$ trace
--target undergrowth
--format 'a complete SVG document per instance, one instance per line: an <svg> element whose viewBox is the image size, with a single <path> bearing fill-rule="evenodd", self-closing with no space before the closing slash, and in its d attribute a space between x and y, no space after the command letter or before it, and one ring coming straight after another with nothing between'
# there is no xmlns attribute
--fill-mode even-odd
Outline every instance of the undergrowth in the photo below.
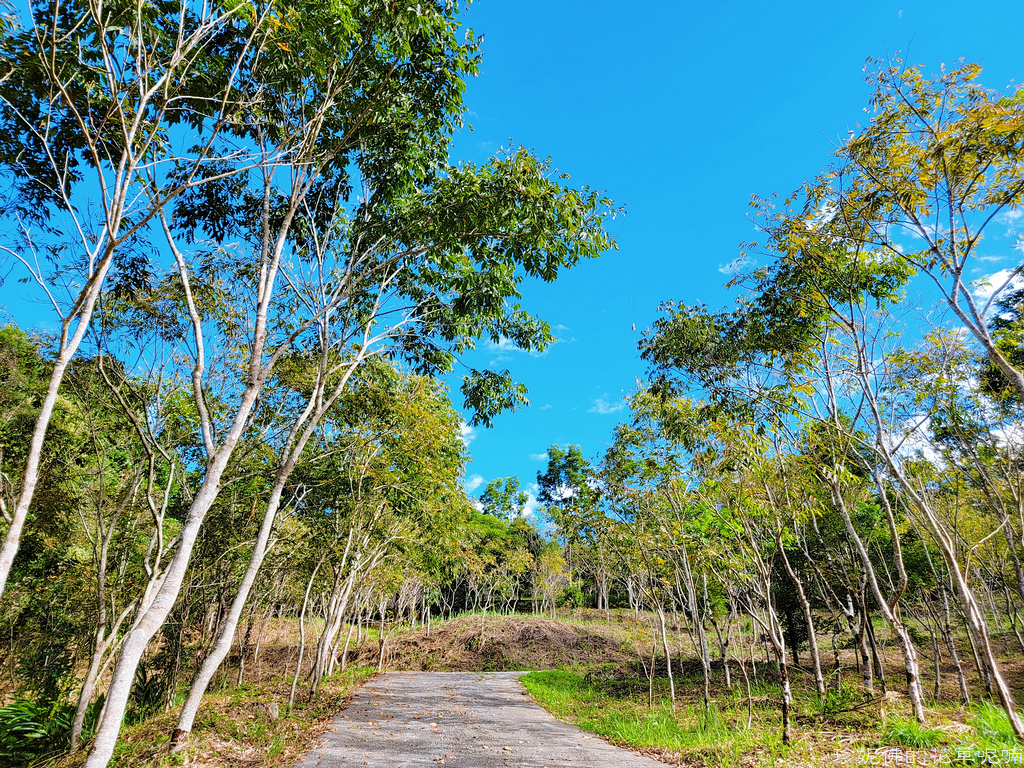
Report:
<svg viewBox="0 0 1024 768"><path fill-rule="evenodd" d="M928 749L932 748L942 741L943 734L940 730L923 726L911 718L893 717L886 720L885 727L882 737L882 743L887 744L908 747L914 749Z"/></svg>
<svg viewBox="0 0 1024 768"><path fill-rule="evenodd" d="M29 699L20 699L0 708L0 768L22 768L42 764L65 750L70 740L70 731L75 712L69 705L59 703L49 704Z"/></svg>
<svg viewBox="0 0 1024 768"><path fill-rule="evenodd" d="M656 679L657 694L653 708L647 705L646 689L647 680L590 680L585 676L562 670L530 672L519 679L536 700L555 715L618 744L684 753L710 766L744 765L744 757L753 752L780 752L779 736L758 728L737 727L738 714L730 709L724 710L713 704L706 708L701 705L678 704L674 713L666 695L667 680Z"/></svg>
<svg viewBox="0 0 1024 768"><path fill-rule="evenodd" d="M181 754L169 754L167 743L176 721L177 707L163 709L124 727L111 763L112 768L160 768L177 765L237 765L290 766L296 764L308 750L336 712L344 707L352 690L374 673L374 667L351 667L324 680L315 699L310 702L305 692L297 697L294 710L286 711L291 680L284 674L264 678L261 682L249 680L239 686L225 685L210 691L204 699L195 721L188 747ZM86 751L78 751L48 764L48 768L79 768L85 759ZM271 716L266 706L269 702L278 704L278 717ZM29 763L13 763L23 767Z"/></svg>
<svg viewBox="0 0 1024 768"><path fill-rule="evenodd" d="M983 702L973 708L969 723L975 730L975 735L964 740L950 751L951 762L960 765L1020 764L1024 758L1021 747L1004 710L988 702Z"/></svg>

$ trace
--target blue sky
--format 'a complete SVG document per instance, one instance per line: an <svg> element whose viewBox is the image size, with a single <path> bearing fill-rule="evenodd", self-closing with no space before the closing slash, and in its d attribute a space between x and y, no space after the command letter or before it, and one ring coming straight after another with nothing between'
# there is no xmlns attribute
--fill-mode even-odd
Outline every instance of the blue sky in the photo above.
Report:
<svg viewBox="0 0 1024 768"><path fill-rule="evenodd" d="M751 195L787 194L826 165L835 142L865 119L870 92L862 71L866 59L899 52L933 72L961 57L982 64L982 84L1001 90L1024 76L1020 4L1008 2L832 2L630 3L517 0L477 0L466 14L467 25L485 36L482 74L467 85L466 100L473 131L459 136L453 158L480 161L511 141L548 156L577 183L599 188L627 208L627 216L610 223L620 249L579 267L553 284L527 286L526 305L551 323L561 341L540 357L484 344L468 361L506 367L529 386L532 406L497 418L493 428L472 430L467 436L473 462L467 467L467 489L478 494L487 479L515 474L527 486L546 465L543 455L549 444L579 444L590 457L604 452L616 423L625 416L622 401L646 372L635 345L665 300L727 304L725 266L738 257L739 244L757 236L746 216Z"/></svg>
<svg viewBox="0 0 1024 768"><path fill-rule="evenodd" d="M898 52L933 71L962 57L982 64L981 83L1000 90L1024 76L1020 3L1005 1L894 0L701 3L673 2L613 3L602 0L476 0L465 14L466 24L485 36L482 74L469 82L465 97L473 130L458 136L452 160L482 161L509 143L530 147L572 176L570 183L598 188L626 207L627 215L609 223L620 249L572 270L554 284L526 286L525 305L550 323L560 341L540 356L486 343L466 359L471 366L507 368L530 388L531 407L497 417L494 428L470 430L466 436L473 462L467 467L467 489L478 495L487 479L514 474L528 489L545 465L548 445L578 443L591 458L604 452L616 422L625 417L624 400L646 373L635 346L666 300L722 306L731 300L723 287L741 242L757 238L747 214L750 195L786 194L827 165L832 147L866 116L870 91L862 72L866 59ZM0 322L46 312L22 302L23 287L10 278L0 289Z"/></svg>

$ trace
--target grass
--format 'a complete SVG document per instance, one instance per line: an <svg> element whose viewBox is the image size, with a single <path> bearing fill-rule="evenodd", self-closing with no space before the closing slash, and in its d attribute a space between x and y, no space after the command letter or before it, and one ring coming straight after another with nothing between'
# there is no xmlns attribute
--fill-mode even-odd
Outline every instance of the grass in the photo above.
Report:
<svg viewBox="0 0 1024 768"><path fill-rule="evenodd" d="M943 734L941 730L920 725L915 719L901 717L893 717L886 720L881 742L886 744L916 749L930 749L943 742Z"/></svg>
<svg viewBox="0 0 1024 768"><path fill-rule="evenodd" d="M654 707L646 706L647 680L591 681L586 676L563 670L530 672L520 679L534 698L557 717L604 737L617 744L681 754L710 766L746 765L744 760L753 753L781 753L779 736L759 728L738 727L737 720L746 718L731 709L722 710L713 704L707 709L700 705L686 704L678 705L674 713L667 699L667 680L657 680L657 697Z"/></svg>
<svg viewBox="0 0 1024 768"><path fill-rule="evenodd" d="M1022 759L1021 746L1013 731L1006 713L1000 708L988 702L983 702L973 708L969 723L975 730L975 735L964 740L950 751L950 759L954 764L977 765L1002 764L1021 764Z"/></svg>
<svg viewBox="0 0 1024 768"><path fill-rule="evenodd" d="M196 719L188 746L182 753L172 754L165 748L176 721L177 707L124 727L111 764L113 768L165 768L182 765L208 765L291 766L300 761L329 723L334 714L343 708L352 690L373 674L375 667L353 667L324 680L315 701L309 702L303 690L297 698L295 709L286 712L291 678L285 674L268 675L261 683L249 680L239 686L229 686L207 693ZM52 763L51 768L78 768L85 760L85 751L79 751ZM280 715L275 721L268 715L265 704L278 703Z"/></svg>
<svg viewBox="0 0 1024 768"><path fill-rule="evenodd" d="M891 750L902 750L922 764L987 764L993 755L1006 764L1018 745L1003 711L988 703L965 710L951 688L929 705L928 718L933 727L922 727L910 718L910 708L897 683L899 667L891 650L887 666L893 698L865 692L853 667L853 651L845 648L842 684L819 697L808 671L793 667L792 746L782 747L778 668L764 661L758 646L756 670L748 659L750 698L737 664L732 663L733 687L727 689L720 664L712 670L711 707L702 706L703 673L694 656L679 646L673 664L678 701L674 713L669 703L668 680L658 676L653 683L653 706L648 706L648 683L643 667L656 636L650 622L627 611L613 611L610 624L601 611L562 609L559 618L487 615L485 627L486 648L473 648L480 622L479 614L434 622L429 639L422 628L389 631L387 669L547 669L521 678L531 694L554 715L616 743L677 765L704 765L713 768L841 767L883 761ZM122 768L160 768L164 766L293 766L309 751L334 714L343 708L350 692L376 670L376 633L364 644L365 653L350 654L350 670L325 681L315 702L307 702L305 685L301 685L294 712L285 712L298 635L296 622L278 622L259 665L247 664L245 684L234 686L236 668L217 679L203 702L187 752L173 756L165 749L177 706L125 728L113 765ZM79 768L84 760L82 752L56 761L50 768ZM281 718L272 721L264 705L275 701L280 706ZM945 688L955 687L955 677L944 671ZM666 674L662 657L657 674Z"/></svg>
<svg viewBox="0 0 1024 768"><path fill-rule="evenodd" d="M986 702L973 708L967 718L975 733L957 745L952 733L957 725L922 726L909 716L909 707L901 698L896 710L881 718L877 699L867 698L851 678L824 700L804 685L795 688L792 716L794 741L788 748L780 744L779 686L763 677L752 687L749 729L746 690L739 686L727 691L718 679L713 686L714 702L706 710L699 701L699 676L677 675L676 688L680 696L674 713L668 701L667 680L655 678L653 706L648 706L647 679L604 678L596 666L587 671L585 664L570 669L526 673L520 680L537 701L555 716L618 744L684 765L697 764L720 768L777 765L800 766L839 765L892 758L891 748L905 750L903 759L929 765L952 764L991 764L994 758L1011 765L1019 745L1003 710ZM934 724L962 722L962 709L934 704L929 716Z"/></svg>

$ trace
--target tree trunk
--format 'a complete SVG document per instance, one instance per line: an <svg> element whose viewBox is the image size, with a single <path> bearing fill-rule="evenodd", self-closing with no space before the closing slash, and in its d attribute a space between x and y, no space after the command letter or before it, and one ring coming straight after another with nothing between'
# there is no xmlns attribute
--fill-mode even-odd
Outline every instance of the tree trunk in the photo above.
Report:
<svg viewBox="0 0 1024 768"><path fill-rule="evenodd" d="M53 367L45 394L36 418L21 481L21 487L0 550L0 598L3 595L8 577L20 544L20 539L39 479L39 470L45 438L66 369L78 349L91 321L96 302L107 273L113 262L113 246L108 245L94 273L86 283L79 299L81 308L74 334L68 335L68 329L74 316L63 318L60 350ZM108 240L116 237L116 224Z"/></svg>
<svg viewBox="0 0 1024 768"><path fill-rule="evenodd" d="M280 503L287 476L290 471L290 466L287 472L283 469L279 471L267 505L248 565L229 609L220 627L216 640L202 664L190 688L188 697L183 705L173 732L170 747L172 753L180 751L187 745L192 727L202 699L217 670L229 653L233 637L250 592L269 549L268 545ZM239 672L240 683L244 661L243 649Z"/></svg>
<svg viewBox="0 0 1024 768"><path fill-rule="evenodd" d="M784 652L780 655L780 665L782 676L782 695L781 704L783 733L782 738L782 742L784 746L789 746L792 742L791 720L790 714L792 699L788 669Z"/></svg>
<svg viewBox="0 0 1024 768"><path fill-rule="evenodd" d="M346 668L347 660L347 655L352 635L355 628L355 624L350 622L350 627L347 634L341 658L341 670L344 672Z"/></svg>
<svg viewBox="0 0 1024 768"><path fill-rule="evenodd" d="M664 610L659 601L656 605L659 620L662 643L666 659L667 674L670 687L670 698L672 711L675 713L675 691L670 649L668 641Z"/></svg>
<svg viewBox="0 0 1024 768"><path fill-rule="evenodd" d="M944 608L944 614L943 633L949 652L957 673L958 679L958 683L963 701L967 705L971 704L971 699L964 675L962 666L956 649L951 626L951 614L948 597L944 588L942 589Z"/></svg>
<svg viewBox="0 0 1024 768"><path fill-rule="evenodd" d="M780 533L776 540L777 547L786 571L795 588L807 627L808 643L812 657L813 671L818 695L824 699L826 695L825 683L821 668L820 658L811 606L801 582L791 565L786 554ZM794 653L797 648L794 643Z"/></svg>
<svg viewBox="0 0 1024 768"><path fill-rule="evenodd" d="M315 567L307 584L299 617L300 643L296 668L291 687L288 707L290 712L294 705L294 701L298 680L300 676L303 657L305 649L305 617L309 602L309 598L318 570L326 558L327 552L325 551L321 556Z"/></svg>
<svg viewBox="0 0 1024 768"><path fill-rule="evenodd" d="M865 632L867 637L871 655L871 661L875 675L881 687L883 694L887 692L887 686L885 672L875 635L873 623L870 615L865 614Z"/></svg>
<svg viewBox="0 0 1024 768"><path fill-rule="evenodd" d="M922 724L926 722L920 686L920 675L915 649L906 629L882 593L872 561L860 537L853 524L835 474L824 478L832 488L833 501L844 522L847 533L860 558L864 572L884 618L888 621L897 637L904 659L908 694L915 719ZM865 625L874 649L873 628L866 620Z"/></svg>

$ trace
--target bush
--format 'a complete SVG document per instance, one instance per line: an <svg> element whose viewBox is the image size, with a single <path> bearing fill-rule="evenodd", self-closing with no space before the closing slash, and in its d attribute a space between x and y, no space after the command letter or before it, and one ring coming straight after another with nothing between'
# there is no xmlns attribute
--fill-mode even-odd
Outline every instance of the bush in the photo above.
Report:
<svg viewBox="0 0 1024 768"><path fill-rule="evenodd" d="M70 742L70 732L75 710L68 705L58 703L50 704L28 699L21 699L0 709L0 768L23 768L39 764L67 750Z"/></svg>
<svg viewBox="0 0 1024 768"><path fill-rule="evenodd" d="M581 589L575 585L566 585L563 589L556 601L556 606L561 607L576 608L585 606L586 599Z"/></svg>

